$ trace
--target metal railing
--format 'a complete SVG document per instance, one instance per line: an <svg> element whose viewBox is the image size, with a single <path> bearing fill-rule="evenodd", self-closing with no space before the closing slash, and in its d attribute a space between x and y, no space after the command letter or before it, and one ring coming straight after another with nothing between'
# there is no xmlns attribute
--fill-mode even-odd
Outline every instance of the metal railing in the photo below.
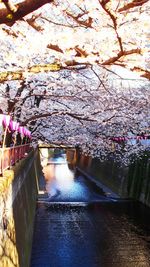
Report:
<svg viewBox="0 0 150 267"><path fill-rule="evenodd" d="M26 145L22 145L13 147L0 148L0 175L3 174L3 171L10 168L12 166L21 159L25 157L27 152L28 153L31 149L30 144L24 144Z"/></svg>

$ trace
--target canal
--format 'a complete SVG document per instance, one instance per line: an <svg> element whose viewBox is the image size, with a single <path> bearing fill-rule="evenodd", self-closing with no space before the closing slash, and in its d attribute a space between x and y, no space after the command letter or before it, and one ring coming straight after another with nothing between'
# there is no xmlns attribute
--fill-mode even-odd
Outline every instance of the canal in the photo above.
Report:
<svg viewBox="0 0 150 267"><path fill-rule="evenodd" d="M150 209L138 202L127 199L112 198L107 196L103 190L98 189L94 184L89 181L81 174L77 174L69 169L67 163L59 158L49 162L43 169L45 177L46 187L46 194L39 196L37 204L33 242L31 261L30 267L122 267L150 267Z"/></svg>

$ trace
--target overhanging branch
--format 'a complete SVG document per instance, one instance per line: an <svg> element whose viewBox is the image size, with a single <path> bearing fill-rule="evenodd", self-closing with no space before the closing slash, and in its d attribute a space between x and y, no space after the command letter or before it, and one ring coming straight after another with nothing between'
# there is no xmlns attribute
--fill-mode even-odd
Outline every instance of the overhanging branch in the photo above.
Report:
<svg viewBox="0 0 150 267"><path fill-rule="evenodd" d="M149 1L150 0L134 0L131 2L126 4L121 8L117 10L120 12L126 11L133 8L134 8L138 6L141 6Z"/></svg>
<svg viewBox="0 0 150 267"><path fill-rule="evenodd" d="M19 69L21 70L12 71L8 71L0 72L0 83L11 80L24 80L28 75L43 72L59 71L65 69L73 70L74 69L78 70L87 68L93 66L87 61L89 60L85 58L85 62L82 63L78 62L78 57L74 60L65 62L65 65L61 65L56 63L52 64L36 65L34 65L25 70ZM120 51L117 55L106 60L102 62L95 62L99 65L103 66L107 66L115 64L117 64L119 60L123 60L121 61L124 62L125 66L127 67L126 61L125 61L124 57L129 55L136 54L140 54L141 52L140 48L137 48L133 49L124 51ZM149 72L149 71L140 68L135 66L132 70L132 71L139 72L141 76L150 79Z"/></svg>
<svg viewBox="0 0 150 267"><path fill-rule="evenodd" d="M66 115L71 117L79 121L88 121L92 122L96 121L95 119L88 117L83 114L79 114L73 113L66 111L67 112L63 111L53 111L55 112L51 112L42 114L38 114L31 117L25 120L25 121L21 124L26 125L32 121L38 120L39 119L46 118L57 115L60 116L66 116Z"/></svg>
<svg viewBox="0 0 150 267"><path fill-rule="evenodd" d="M10 11L10 9L9 7L1 9L0 10L0 24L9 24L10 26L14 24L17 20L21 19L28 14L29 14L38 9L42 6L48 3L51 3L55 0L39 0L41 1L33 0L25 0L25 1L18 3L15 12ZM7 2L6 0L5 2ZM8 2L10 2L9 0Z"/></svg>
<svg viewBox="0 0 150 267"><path fill-rule="evenodd" d="M110 58L107 60L101 63L101 65L111 65L113 64L120 59L121 59L121 57L133 54L136 53L134 54L139 54L141 53L141 49L137 48L135 49L121 51L115 56L111 58Z"/></svg>

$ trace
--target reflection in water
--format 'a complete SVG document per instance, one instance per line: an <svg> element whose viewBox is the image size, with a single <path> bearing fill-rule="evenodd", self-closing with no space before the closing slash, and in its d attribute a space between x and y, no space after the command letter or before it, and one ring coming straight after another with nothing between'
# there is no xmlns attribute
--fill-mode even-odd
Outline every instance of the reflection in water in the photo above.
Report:
<svg viewBox="0 0 150 267"><path fill-rule="evenodd" d="M56 209L56 205L47 208L41 202L38 206L36 217L32 256L31 263L31 267L114 267L150 267L150 249L149 245L150 231L149 223L147 219L150 214L148 209L138 203L118 203L110 203L97 203L87 207L73 207L63 206ZM144 215L142 220L142 214Z"/></svg>
<svg viewBox="0 0 150 267"><path fill-rule="evenodd" d="M108 200L103 192L99 190L97 193L97 188L91 187L89 187L89 185L83 176L75 176L73 172L68 167L68 165L66 161L62 160L62 158L57 158L57 160L49 161L49 164L43 168L46 184L46 192L48 193L48 197L49 197L48 201L67 202L88 202L97 200L101 200L105 199L106 201Z"/></svg>
<svg viewBox="0 0 150 267"><path fill-rule="evenodd" d="M57 183L58 188L59 190L64 191L68 190L73 186L74 180L74 175L72 171L70 169L69 171L68 164L66 163L64 164L59 164L57 165L56 163L55 170L55 176Z"/></svg>
<svg viewBox="0 0 150 267"><path fill-rule="evenodd" d="M149 244L150 236L150 226L148 220L150 216L150 210L143 205L137 202L127 201L119 201L114 202L107 198L103 193L99 191L82 176L75 177L68 167L67 162L58 158L52 160L44 169L46 184L46 189L50 197L49 202L39 201L36 215L31 262L31 267L122 267L150 267L150 248ZM78 201L79 205L72 205L72 201ZM89 204L83 206L80 203L85 201Z"/></svg>
<svg viewBox="0 0 150 267"><path fill-rule="evenodd" d="M58 158L54 160L54 158L44 169L44 173L46 181L46 192L47 192L49 197L57 196L60 192L65 193L67 193L74 185L74 174L69 168L67 162L64 158L60 157L58 157Z"/></svg>

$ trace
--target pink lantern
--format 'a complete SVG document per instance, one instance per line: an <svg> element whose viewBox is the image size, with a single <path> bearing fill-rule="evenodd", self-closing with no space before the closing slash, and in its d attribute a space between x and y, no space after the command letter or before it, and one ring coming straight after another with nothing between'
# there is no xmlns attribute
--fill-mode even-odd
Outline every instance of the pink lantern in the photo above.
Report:
<svg viewBox="0 0 150 267"><path fill-rule="evenodd" d="M25 130L25 134L28 138L30 134L30 132L26 127Z"/></svg>
<svg viewBox="0 0 150 267"><path fill-rule="evenodd" d="M32 132L28 131L28 136L31 140L31 133Z"/></svg>
<svg viewBox="0 0 150 267"><path fill-rule="evenodd" d="M20 126L19 126L18 130L21 135L24 135L24 127Z"/></svg>
<svg viewBox="0 0 150 267"><path fill-rule="evenodd" d="M17 121L16 126L16 131L19 131L19 123Z"/></svg>
<svg viewBox="0 0 150 267"><path fill-rule="evenodd" d="M4 127L8 127L10 123L11 119L10 115L2 115L4 116L3 121Z"/></svg>
<svg viewBox="0 0 150 267"><path fill-rule="evenodd" d="M26 134L27 136L28 137L29 137L30 131L28 129Z"/></svg>
<svg viewBox="0 0 150 267"><path fill-rule="evenodd" d="M27 129L24 127L23 128L23 135L26 136Z"/></svg>
<svg viewBox="0 0 150 267"><path fill-rule="evenodd" d="M11 131L17 131L19 126L19 123L14 121L10 121L10 125L9 126Z"/></svg>

